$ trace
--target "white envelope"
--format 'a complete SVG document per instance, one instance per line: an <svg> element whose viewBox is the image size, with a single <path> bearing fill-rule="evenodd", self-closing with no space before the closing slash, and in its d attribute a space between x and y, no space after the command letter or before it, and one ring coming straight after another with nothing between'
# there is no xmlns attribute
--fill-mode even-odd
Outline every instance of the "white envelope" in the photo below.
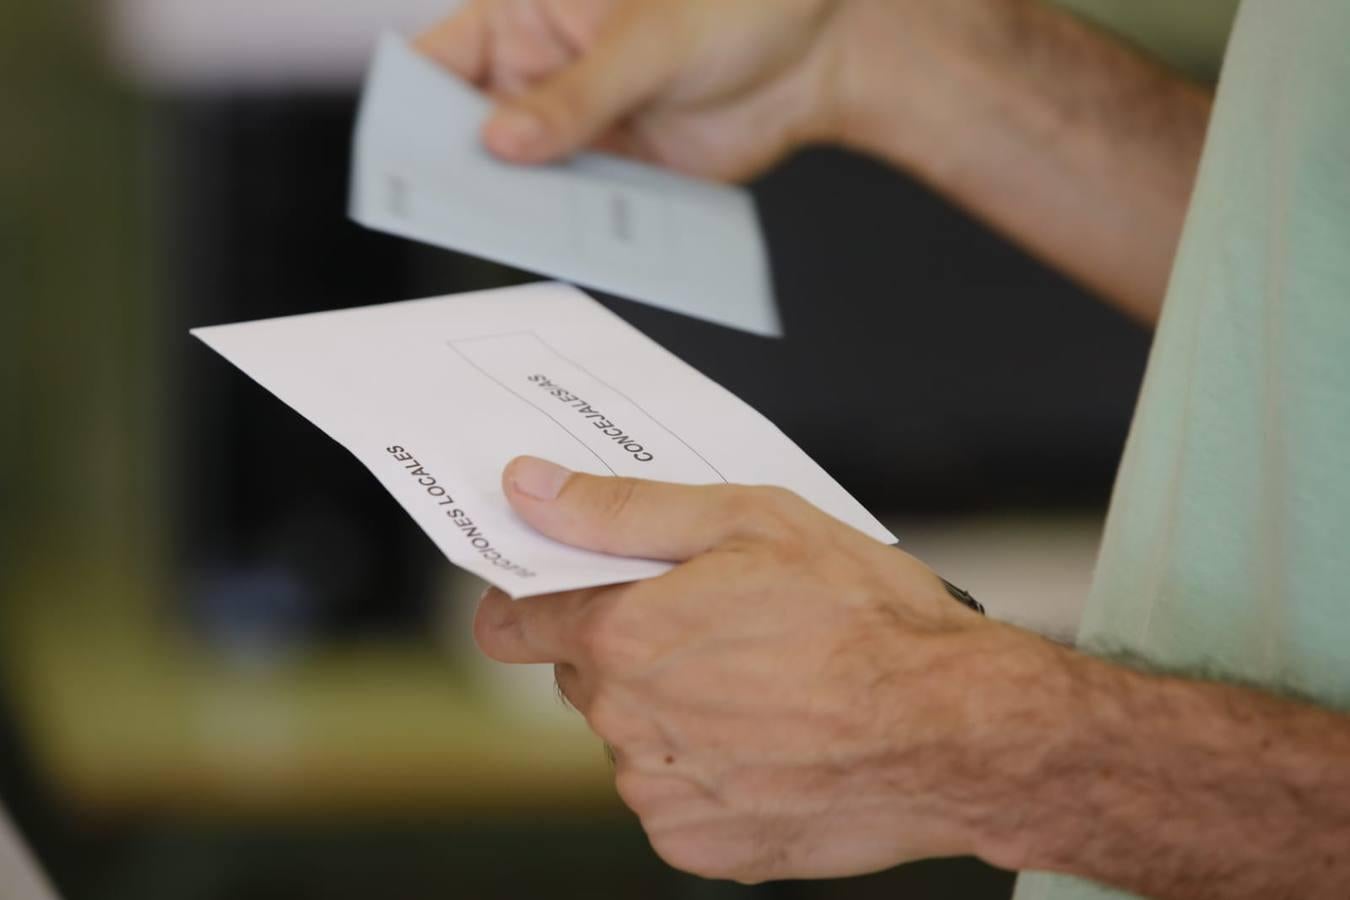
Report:
<svg viewBox="0 0 1350 900"><path fill-rule="evenodd" d="M893 543L896 538L774 425L738 398L653 342L577 289L554 282L461 295L196 329L197 336L352 452L379 479L451 561L517 597L655 577L671 568L668 562L615 557L576 549L540 536L514 514L500 490L501 471L512 458L529 453L580 471L692 484L738 483L779 485L791 489L824 511L881 542Z"/></svg>
<svg viewBox="0 0 1350 900"><path fill-rule="evenodd" d="M781 336L781 324L772 293L768 261L752 198L744 189L686 177L655 167L602 154L584 153L562 164L520 167L496 160L481 146L480 129L490 107L487 99L389 33L381 38L364 90L356 132L350 202L350 217L369 228L480 256L680 313L767 336Z"/></svg>

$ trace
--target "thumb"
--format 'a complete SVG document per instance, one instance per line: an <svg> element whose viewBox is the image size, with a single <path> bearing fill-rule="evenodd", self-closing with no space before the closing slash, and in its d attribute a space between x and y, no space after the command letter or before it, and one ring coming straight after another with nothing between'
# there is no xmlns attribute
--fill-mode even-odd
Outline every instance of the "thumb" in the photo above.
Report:
<svg viewBox="0 0 1350 900"><path fill-rule="evenodd" d="M574 472L532 456L514 459L503 472L503 489L513 509L531 526L546 536L575 547L624 556L681 562L707 552L732 537L760 533L763 515L772 514L771 503L756 503L756 496L767 489L722 485L692 486L617 477L603 477Z"/></svg>
<svg viewBox="0 0 1350 900"><path fill-rule="evenodd" d="M489 150L505 160L522 163L540 163L562 158L590 144L662 89L675 74L678 52L668 35L662 40L661 4L642 4L606 28L597 41L577 62L558 72L534 88L499 105L484 126L483 138Z"/></svg>

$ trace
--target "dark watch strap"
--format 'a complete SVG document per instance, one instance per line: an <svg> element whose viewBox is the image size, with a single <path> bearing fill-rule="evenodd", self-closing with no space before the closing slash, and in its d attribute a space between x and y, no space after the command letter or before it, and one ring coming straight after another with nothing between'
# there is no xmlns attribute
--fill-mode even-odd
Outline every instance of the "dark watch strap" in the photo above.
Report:
<svg viewBox="0 0 1350 900"><path fill-rule="evenodd" d="M941 579L948 593L956 600L968 608L977 613L983 615L985 614L985 610L982 604L977 600L967 591L958 587L945 579Z"/></svg>

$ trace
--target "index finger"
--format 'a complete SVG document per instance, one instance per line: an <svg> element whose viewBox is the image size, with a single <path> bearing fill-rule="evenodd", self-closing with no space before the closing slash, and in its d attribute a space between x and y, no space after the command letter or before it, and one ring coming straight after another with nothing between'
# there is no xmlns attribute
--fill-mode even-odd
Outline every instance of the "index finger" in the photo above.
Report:
<svg viewBox="0 0 1350 900"><path fill-rule="evenodd" d="M480 601L474 622L474 638L482 653L499 662L517 664L559 663L576 664L581 656L578 637L588 610L601 590L592 589L513 600L498 588L489 588Z"/></svg>

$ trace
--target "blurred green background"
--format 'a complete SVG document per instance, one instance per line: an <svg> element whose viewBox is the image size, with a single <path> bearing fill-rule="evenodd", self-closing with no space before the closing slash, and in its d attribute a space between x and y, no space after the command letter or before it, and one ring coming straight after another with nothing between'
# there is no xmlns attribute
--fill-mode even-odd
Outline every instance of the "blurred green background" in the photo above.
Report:
<svg viewBox="0 0 1350 900"><path fill-rule="evenodd" d="M464 633L476 585L453 574L356 465L186 340L187 326L520 281L523 274L362 234L343 221L341 187L355 81L232 84L159 81L134 72L135 42L110 51L117 7L88 0L18 0L0 7L0 677L0 793L69 898L594 897L1005 897L1011 877L968 861L941 861L847 882L744 888L689 879L664 868L614 797L600 747L550 699L547 672L505 673L477 659ZM785 303L819 345L767 348L616 303L624 315L764 409L919 549L984 596L997 596L1049 630L1070 631L1148 338L896 175L828 151L794 161L756 187L771 239L781 249ZM884 241L824 250L816 226L785 211L804 196L868 232L923 239L905 275L962 315L993 315L1010 292L1036 305L1055 348L1076 343L1110 363L1078 400L1053 390L1078 358L1009 347L1001 336L956 387L931 385L931 407L912 405L894 429L846 407L832 419L774 391L787 372L816 372L807 356L834 352L865 381L856 357L883 359L892 334L947 328L941 309L862 310L835 330L810 328L819 290L874 293L894 255ZM1072 0L1069 5L1203 80L1214 77L1235 2ZM302 495L277 495L259 446L293 447L293 462L323 475ZM847 458L830 437L848 423L878 429L884 451L873 461ZM977 404L1013 369L1025 384L987 416ZM1024 437L1050 423L1060 438L1053 452ZM980 452L942 453L955 432ZM888 369L881 374L903 385L923 375Z"/></svg>

